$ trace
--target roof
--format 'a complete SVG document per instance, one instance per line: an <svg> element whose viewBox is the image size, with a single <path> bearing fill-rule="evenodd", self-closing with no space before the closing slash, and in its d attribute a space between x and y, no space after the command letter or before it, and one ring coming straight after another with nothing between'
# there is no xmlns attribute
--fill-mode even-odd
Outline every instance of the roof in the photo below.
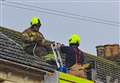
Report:
<svg viewBox="0 0 120 83"><path fill-rule="evenodd" d="M21 46L23 42L22 43L21 37L21 33L19 32L14 31L6 28L0 27L0 60L6 60L11 61L18 64L23 64L21 65L32 67L42 71L44 70L44 72L54 72L55 67L52 66L48 64L43 61L40 60L35 56L27 54L22 48L22 46Z"/></svg>
<svg viewBox="0 0 120 83"><path fill-rule="evenodd" d="M120 65L116 64L116 63L109 60L105 59L101 57L94 56L86 53L85 61L87 62L91 61L95 61L96 62L96 66L97 78L106 83L106 76L110 76L112 79L113 80L118 79L119 83L120 81Z"/></svg>
<svg viewBox="0 0 120 83"><path fill-rule="evenodd" d="M53 66L50 65L42 61L41 61L35 56L27 54L22 48L21 46L23 43L21 39L21 33L16 31L1 27L0 28L0 60L3 59L11 61L16 63L23 64L26 66L28 66L36 68L41 70L50 71L54 71L54 70ZM84 54L86 55L85 60L87 62L92 61L96 61L97 74L97 78L98 78L105 82L106 78L106 76L110 76L114 79L119 79L119 83L120 81L120 65L116 64L116 63L105 59L101 57L94 56L87 53Z"/></svg>

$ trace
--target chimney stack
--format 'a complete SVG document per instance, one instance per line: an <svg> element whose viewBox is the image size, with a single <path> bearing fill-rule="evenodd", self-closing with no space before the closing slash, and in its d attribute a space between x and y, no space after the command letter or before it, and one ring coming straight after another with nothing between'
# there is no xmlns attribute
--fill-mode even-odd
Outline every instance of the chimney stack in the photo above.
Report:
<svg viewBox="0 0 120 83"><path fill-rule="evenodd" d="M112 58L113 54L112 56L112 45L108 44L106 45L104 45L105 50L104 48L105 54L105 58L110 59L108 58Z"/></svg>
<svg viewBox="0 0 120 83"><path fill-rule="evenodd" d="M96 46L97 52L97 56L103 57L107 59L113 60L119 56L120 56L120 48L119 44L114 44L110 45L112 44L108 44L106 45L102 46L104 45Z"/></svg>
<svg viewBox="0 0 120 83"><path fill-rule="evenodd" d="M120 54L119 49L119 45L117 44L113 44L112 47L112 55L116 57L117 56L119 56L119 52Z"/></svg>
<svg viewBox="0 0 120 83"><path fill-rule="evenodd" d="M97 56L104 57L105 56L104 53L104 46L100 45L101 46L96 46L97 52Z"/></svg>

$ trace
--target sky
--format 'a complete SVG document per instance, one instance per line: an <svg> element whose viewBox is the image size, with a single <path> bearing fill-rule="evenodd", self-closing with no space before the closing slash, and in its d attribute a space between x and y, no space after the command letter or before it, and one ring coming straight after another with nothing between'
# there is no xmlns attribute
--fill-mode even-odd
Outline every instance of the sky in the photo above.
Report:
<svg viewBox="0 0 120 83"><path fill-rule="evenodd" d="M37 1L31 0L19 0L21 1L15 0L0 0L0 26L6 27L14 30L22 32L23 31L30 26L30 24L31 18L35 16L40 18L42 23L40 30L42 32L46 39L59 42L64 44L67 45L68 45L68 41L69 37L73 34L78 34L81 38L81 40L80 49L88 53L90 53L96 55L96 46L100 45L111 44L116 44L120 43L120 8L120 1L118 0L60 0L35 0Z"/></svg>

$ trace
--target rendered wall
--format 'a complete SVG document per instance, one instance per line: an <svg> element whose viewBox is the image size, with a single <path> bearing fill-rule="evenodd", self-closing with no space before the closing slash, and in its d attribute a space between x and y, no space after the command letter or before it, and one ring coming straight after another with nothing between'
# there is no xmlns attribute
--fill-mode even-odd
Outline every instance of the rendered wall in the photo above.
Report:
<svg viewBox="0 0 120 83"><path fill-rule="evenodd" d="M23 76L21 75L22 76L18 75L18 76L11 73L1 72L0 73L0 79L4 80L0 82L1 83L41 83L41 81L39 80L34 79L30 79L30 78L24 75Z"/></svg>

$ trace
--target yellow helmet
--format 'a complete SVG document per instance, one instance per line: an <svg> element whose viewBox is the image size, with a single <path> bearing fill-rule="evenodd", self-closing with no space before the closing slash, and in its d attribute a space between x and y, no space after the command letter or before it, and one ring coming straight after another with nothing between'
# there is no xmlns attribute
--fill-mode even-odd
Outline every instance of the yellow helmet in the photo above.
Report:
<svg viewBox="0 0 120 83"><path fill-rule="evenodd" d="M41 25L40 19L36 17L33 17L31 20L31 25Z"/></svg>
<svg viewBox="0 0 120 83"><path fill-rule="evenodd" d="M73 34L70 38L68 43L70 44L68 45L73 44L78 44L79 46L80 42L80 38L79 35L75 34Z"/></svg>

